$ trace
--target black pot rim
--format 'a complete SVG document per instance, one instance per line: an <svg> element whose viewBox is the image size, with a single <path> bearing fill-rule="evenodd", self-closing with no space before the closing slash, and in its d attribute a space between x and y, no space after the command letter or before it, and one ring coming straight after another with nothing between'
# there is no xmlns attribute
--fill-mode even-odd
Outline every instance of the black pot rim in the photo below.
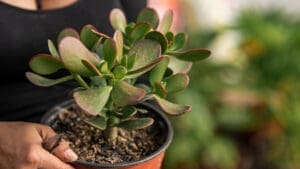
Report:
<svg viewBox="0 0 300 169"><path fill-rule="evenodd" d="M105 168L126 167L127 167L143 163L152 159L164 152L170 145L172 141L174 132L170 121L166 115L156 106L153 104L146 102L142 103L139 104L153 110L159 115L163 122L166 128L166 140L164 144L157 150L151 154L144 158L137 161L127 162L118 163L114 164L105 164L95 163L78 160L72 163L74 163L75 164L92 167L96 168L100 167ZM54 119L56 115L60 113L62 110L62 108L65 108L72 105L74 102L74 100L68 100L56 106L51 109L42 117L41 122L42 124L46 124L49 125L49 122Z"/></svg>

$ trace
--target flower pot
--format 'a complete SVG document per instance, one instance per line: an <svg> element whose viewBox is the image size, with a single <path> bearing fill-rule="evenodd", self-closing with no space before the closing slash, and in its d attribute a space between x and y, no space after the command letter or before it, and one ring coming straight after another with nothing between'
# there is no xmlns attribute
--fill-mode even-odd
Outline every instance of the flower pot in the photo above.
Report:
<svg viewBox="0 0 300 169"><path fill-rule="evenodd" d="M157 150L151 154L137 161L127 162L112 164L102 164L89 162L78 160L71 164L77 169L160 169L161 167L165 152L172 140L173 136L173 129L169 120L163 112L151 103L140 103L139 106L150 111L149 115L155 119L155 123L159 126L160 130L165 137L165 141L161 147ZM41 121L41 123L48 125L53 127L55 118L66 109L69 109L74 104L74 100L69 100L53 108L44 115Z"/></svg>

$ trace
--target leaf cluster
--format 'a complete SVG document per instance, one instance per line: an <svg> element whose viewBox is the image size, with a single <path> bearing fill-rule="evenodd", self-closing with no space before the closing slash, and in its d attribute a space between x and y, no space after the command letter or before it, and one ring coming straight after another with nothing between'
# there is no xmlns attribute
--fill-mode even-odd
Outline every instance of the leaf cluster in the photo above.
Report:
<svg viewBox="0 0 300 169"><path fill-rule="evenodd" d="M113 9L110 14L110 22L115 31L112 37L99 31L92 25L87 25L83 27L79 33L75 30L71 28L66 28L59 33L57 40L57 48L53 41L48 40L48 45L50 54L36 54L30 61L29 65L33 72L27 72L26 77L35 85L46 87L72 80L77 81L80 86L73 91L73 97L77 105L81 108L89 115L94 116L85 122L103 130L115 127L124 128L130 130L145 128L151 125L155 121L148 117L138 118L137 114L146 112L139 109L135 106L139 103L150 99L154 100L161 108L166 113L170 115L180 115L191 110L191 106L180 105L167 101L167 95L175 93L183 90L188 86L189 78L187 74L190 69L193 62L207 58L210 54L209 50L201 48L183 51L187 38L185 33L174 33L170 31L173 19L173 15L172 11L167 11L160 22L156 11L150 8L145 8L140 13L137 18L136 22L128 23L123 12L119 9ZM71 75L55 79L46 76L56 73L59 69L66 69ZM139 76L147 77L149 81L149 85L136 83Z"/></svg>

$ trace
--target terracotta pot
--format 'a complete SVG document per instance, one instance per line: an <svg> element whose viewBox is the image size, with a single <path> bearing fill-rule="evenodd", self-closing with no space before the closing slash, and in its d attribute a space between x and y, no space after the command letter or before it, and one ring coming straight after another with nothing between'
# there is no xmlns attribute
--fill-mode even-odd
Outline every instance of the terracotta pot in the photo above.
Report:
<svg viewBox="0 0 300 169"><path fill-rule="evenodd" d="M173 129L169 120L163 112L151 103L143 103L138 106L148 110L152 113L148 113L151 117L155 118L155 123L160 126L160 130L166 138L165 142L159 149L148 156L138 161L128 162L113 164L101 164L82 161L78 160L71 164L77 169L160 169L161 167L165 152L172 140L173 136ZM59 113L62 113L65 109L69 109L74 103L74 100L69 100L53 108L44 115L41 121L41 123L49 125L53 127L54 123L53 123Z"/></svg>

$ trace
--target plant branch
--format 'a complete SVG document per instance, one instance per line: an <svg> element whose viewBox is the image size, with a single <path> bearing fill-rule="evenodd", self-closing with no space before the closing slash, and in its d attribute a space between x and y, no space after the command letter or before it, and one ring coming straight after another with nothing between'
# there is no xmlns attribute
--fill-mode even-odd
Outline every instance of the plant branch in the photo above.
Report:
<svg viewBox="0 0 300 169"><path fill-rule="evenodd" d="M89 87L88 85L79 74L76 74L72 73L72 74L74 78L80 85L81 86L85 88L86 89L90 88Z"/></svg>

